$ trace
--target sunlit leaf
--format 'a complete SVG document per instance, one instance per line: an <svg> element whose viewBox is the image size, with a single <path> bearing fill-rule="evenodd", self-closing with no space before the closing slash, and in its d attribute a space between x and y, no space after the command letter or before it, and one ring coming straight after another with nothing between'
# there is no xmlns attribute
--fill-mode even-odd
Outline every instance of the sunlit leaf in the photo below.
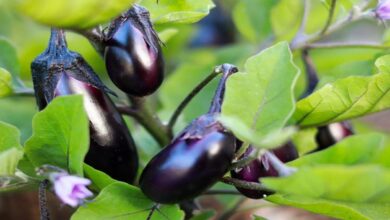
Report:
<svg viewBox="0 0 390 220"><path fill-rule="evenodd" d="M75 220L111 219L114 218L119 220L136 219L146 219L155 203L144 196L142 192L137 188L125 183L115 183L108 186L104 189L101 192L93 201L87 203L79 208L70 219ZM150 219L153 220L180 220L184 218L184 213L179 209L178 205L161 205L158 210L156 210Z"/></svg>
<svg viewBox="0 0 390 220"><path fill-rule="evenodd" d="M46 164L54 165L62 168L72 173L83 175L83 161L89 147L89 133L88 120L83 105L83 101L81 96L64 96L55 98L44 110L36 114L33 120L33 136L25 143L25 152L32 164L36 167Z"/></svg>

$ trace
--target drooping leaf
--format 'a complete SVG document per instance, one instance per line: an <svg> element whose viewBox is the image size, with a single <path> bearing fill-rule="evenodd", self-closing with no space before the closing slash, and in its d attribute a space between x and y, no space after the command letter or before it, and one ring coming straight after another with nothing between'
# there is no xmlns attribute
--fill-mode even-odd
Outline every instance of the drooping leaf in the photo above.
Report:
<svg viewBox="0 0 390 220"><path fill-rule="evenodd" d="M17 165L20 160L23 156L23 151L20 144L20 133L17 128L13 126L0 121L0 183L2 178L6 178L8 176L14 176Z"/></svg>
<svg viewBox="0 0 390 220"><path fill-rule="evenodd" d="M19 82L20 66L16 50L14 46L5 38L0 36L0 67L4 69L10 73L14 84L19 86L22 85L20 81ZM0 94L2 93L0 89ZM0 79L0 83L1 85L1 81Z"/></svg>
<svg viewBox="0 0 390 220"><path fill-rule="evenodd" d="M284 127L293 112L295 107L295 103L293 95L293 90L299 71L292 61L292 55L286 42L283 42L271 47L248 59L245 65L245 70L231 76L228 80L222 110L222 116L230 118L236 118L242 122L248 128L252 129L258 138L264 137L268 134L279 130ZM234 134L240 133L239 129L231 128Z"/></svg>
<svg viewBox="0 0 390 220"><path fill-rule="evenodd" d="M390 73L380 73L369 77L353 76L338 80L331 84L327 84L306 98L298 102L296 110L293 116L293 122L303 127L310 126L316 126L344 120L369 114L390 108Z"/></svg>
<svg viewBox="0 0 390 220"><path fill-rule="evenodd" d="M21 147L20 142L20 133L18 129L12 125L5 123L0 121L0 152L3 151L16 147Z"/></svg>
<svg viewBox="0 0 390 220"><path fill-rule="evenodd" d="M312 212L321 214L325 215L339 219L350 220L386 220L390 215L390 204L372 203L359 203L347 202L331 200L321 199L317 199L293 195L283 195L278 194L267 197L268 201L282 205L292 206L304 209Z"/></svg>
<svg viewBox="0 0 390 220"><path fill-rule="evenodd" d="M55 1L43 0L19 0L16 5L20 11L29 16L38 22L50 26L78 29L86 29L109 21L123 12L130 8L135 1L133 0L117 0L113 1L97 0L85 0L81 1L75 0L59 0Z"/></svg>
<svg viewBox="0 0 390 220"><path fill-rule="evenodd" d="M238 139L243 140L257 147L271 149L280 146L288 141L296 131L296 128L292 127L287 127L283 129L268 133L267 135L259 137L256 133L235 117L229 117L223 116L218 119L227 129L235 131L235 135Z"/></svg>
<svg viewBox="0 0 390 220"><path fill-rule="evenodd" d="M6 70L0 67L0 98L7 96L11 94L13 90L12 85L12 78L10 73Z"/></svg>
<svg viewBox="0 0 390 220"><path fill-rule="evenodd" d="M178 33L178 29L172 28L166 28L168 29L164 29L164 30L159 32L158 34L161 41L165 44L175 35Z"/></svg>
<svg viewBox="0 0 390 220"><path fill-rule="evenodd" d="M145 197L139 189L126 183L115 183L104 188L98 196L92 201L80 207L74 214L71 219L76 220L110 219L114 218L119 220L122 219L147 219L148 215L155 203ZM184 219L184 214L177 205L163 205L153 213L151 220L179 220Z"/></svg>
<svg viewBox="0 0 390 220"><path fill-rule="evenodd" d="M20 148L14 147L1 152L0 153L0 178L6 176L13 176L15 173L15 171L19 161L23 156L23 150Z"/></svg>
<svg viewBox="0 0 390 220"><path fill-rule="evenodd" d="M212 8L214 7L214 3L210 0L183 0L179 1L175 0L169 0L159 1L158 3L154 0L144 0L140 3L149 10L151 16L152 22L159 24L166 23L193 23L198 21L207 15Z"/></svg>
<svg viewBox="0 0 390 220"><path fill-rule="evenodd" d="M83 101L81 96L64 96L55 98L44 110L36 114L33 120L33 136L25 143L25 152L32 164L36 167L46 164L54 165L62 168L73 174L83 175L83 161L89 146L89 130L87 117L83 107Z"/></svg>

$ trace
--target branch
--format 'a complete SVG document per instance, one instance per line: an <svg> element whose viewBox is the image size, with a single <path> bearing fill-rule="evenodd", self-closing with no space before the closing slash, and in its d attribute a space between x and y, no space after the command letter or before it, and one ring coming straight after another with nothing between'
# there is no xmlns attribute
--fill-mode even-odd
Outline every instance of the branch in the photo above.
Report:
<svg viewBox="0 0 390 220"><path fill-rule="evenodd" d="M241 188L245 189L263 191L272 191L263 185L259 183L251 182L249 182L237 179L230 177L224 177L220 179L221 182Z"/></svg>
<svg viewBox="0 0 390 220"><path fill-rule="evenodd" d="M305 37L303 40L293 40L290 45L291 50L294 50L304 48L307 44L315 42L322 39L322 37L330 34L342 28L346 25L354 21L360 20L361 19L367 16L369 13L363 11L369 6L370 1L364 1L361 5L355 6L345 18L333 24L328 27L325 33L319 32L313 34Z"/></svg>
<svg viewBox="0 0 390 220"><path fill-rule="evenodd" d="M46 179L42 181L39 186L39 195L38 193L39 199L40 216L40 220L49 220L50 218L47 204L46 189L48 185L49 181Z"/></svg>
<svg viewBox="0 0 390 220"><path fill-rule="evenodd" d="M167 126L170 131L171 134L173 129L173 128L179 116L192 99L207 85L220 73L219 68L214 68L213 72L212 72L194 88L182 101L176 109L172 115Z"/></svg>
<svg viewBox="0 0 390 220"><path fill-rule="evenodd" d="M302 99L312 94L316 87L319 81L317 72L313 62L309 55L309 53L308 48L304 48L302 51L302 60L304 64L306 74L307 86L306 90L302 96L299 98Z"/></svg>
<svg viewBox="0 0 390 220"><path fill-rule="evenodd" d="M307 23L309 13L310 5L310 0L304 0L304 9L302 20L299 28L295 36L291 42L291 45L295 45L300 44L300 42L305 40L306 39L305 30Z"/></svg>
<svg viewBox="0 0 390 220"><path fill-rule="evenodd" d="M336 0L332 0L329 12L329 16L328 17L325 25L320 33L321 36L325 34L329 27L332 21L334 14L336 4Z"/></svg>
<svg viewBox="0 0 390 220"><path fill-rule="evenodd" d="M127 95L131 103L131 107L119 106L119 111L124 114L134 117L153 137L159 144L162 147L166 146L170 142L171 138L169 134L169 131L165 125L161 121L156 114L155 114L146 106L145 102L145 98L138 97Z"/></svg>
<svg viewBox="0 0 390 220"><path fill-rule="evenodd" d="M390 46L388 45L384 45L372 43L356 42L330 42L326 43L315 43L307 44L305 47L305 48L310 49L320 49L339 48L353 48L357 47L362 48L383 49L390 49Z"/></svg>
<svg viewBox="0 0 390 220"><path fill-rule="evenodd" d="M241 193L236 190L209 190L205 192L204 191L203 195L241 195Z"/></svg>
<svg viewBox="0 0 390 220"><path fill-rule="evenodd" d="M104 41L104 36L101 25L92 29L86 30L71 30L73 31L84 36L84 37L88 39L88 40L95 49L101 56L102 58L104 55L104 49L105 49L103 41Z"/></svg>

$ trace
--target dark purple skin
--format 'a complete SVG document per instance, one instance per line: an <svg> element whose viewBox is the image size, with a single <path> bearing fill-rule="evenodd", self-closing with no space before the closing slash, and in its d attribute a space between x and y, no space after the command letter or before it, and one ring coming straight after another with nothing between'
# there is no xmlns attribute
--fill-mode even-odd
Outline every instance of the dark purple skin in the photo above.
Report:
<svg viewBox="0 0 390 220"><path fill-rule="evenodd" d="M145 195L146 195L154 201L160 203L175 203L196 197L198 195L211 186L216 182L227 172L233 158L235 150L235 138L232 134L222 131L218 125L214 128L198 134L190 134L195 126L200 126L195 129L203 129L202 124L207 125L203 121L210 121L210 115L205 115L195 120L190 127L167 146L148 163L143 172L140 179L140 186Z"/></svg>
<svg viewBox="0 0 390 220"><path fill-rule="evenodd" d="M318 131L315 137L317 144L317 148L313 152L319 151L327 148L335 144L341 140L349 136L354 134L352 127L350 123L346 121L342 122L338 122L323 126L319 127L318 126Z"/></svg>
<svg viewBox="0 0 390 220"><path fill-rule="evenodd" d="M95 168L108 174L113 178L125 182L132 183L136 177L138 166L138 158L134 142L123 119L108 96L105 93L89 84L79 81L64 73L59 80L55 90L55 96L61 96L75 94L79 94L83 95L84 101L84 105L89 120L90 130L90 147L85 159L85 162Z"/></svg>
<svg viewBox="0 0 390 220"><path fill-rule="evenodd" d="M143 171L140 178L140 187L144 194L154 201L160 203L177 203L194 198L218 181L228 170L235 153L236 147L236 139L233 134L225 130L216 118L221 110L221 106L227 77L232 73L237 72L236 68L230 65L224 64L222 67L224 75L220 82L208 113L196 119L186 128L167 146L154 157L147 165Z"/></svg>
<svg viewBox="0 0 390 220"><path fill-rule="evenodd" d="M264 177L275 177L280 176L276 170L272 165L273 164L268 163L263 155L260 159L256 159L243 168L231 171L231 177L249 182L260 183L259 178ZM271 151L280 161L285 163L291 161L295 159L299 156L296 148L292 142L288 142L288 143L282 146ZM262 191L245 189L241 188L237 188L242 194L250 198L254 199L258 199L263 198L267 195L274 193L270 191ZM246 151L243 156L244 157L248 156L254 149L251 145Z"/></svg>
<svg viewBox="0 0 390 220"><path fill-rule="evenodd" d="M138 167L138 156L134 142L123 119L113 103L104 91L109 91L103 84L91 68L81 56L81 55L68 50L64 32L53 28L48 48L32 62L31 68L33 77L34 89L38 106L40 110L44 109L56 96L61 96L75 94L79 94L83 95L84 107L89 120L90 136L90 143L89 150L84 161L93 167L106 173L115 179L131 183L133 182L136 176Z"/></svg>
<svg viewBox="0 0 390 220"><path fill-rule="evenodd" d="M115 23L115 29L111 31L105 42L105 51L104 55L107 72L114 84L120 89L128 94L136 96L145 96L150 94L157 90L163 81L164 73L164 64L162 52L159 44L158 39L153 40L147 40L153 38L147 38L142 30L141 31L132 19L128 19L124 21L120 20Z"/></svg>

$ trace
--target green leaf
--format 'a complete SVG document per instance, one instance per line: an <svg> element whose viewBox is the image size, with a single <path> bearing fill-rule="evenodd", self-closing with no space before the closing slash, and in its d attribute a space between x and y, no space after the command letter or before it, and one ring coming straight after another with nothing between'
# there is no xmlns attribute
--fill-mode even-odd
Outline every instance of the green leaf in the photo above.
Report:
<svg viewBox="0 0 390 220"><path fill-rule="evenodd" d="M5 123L0 121L0 152L3 151L13 148L17 148L21 147L20 142L20 133L18 129L12 125Z"/></svg>
<svg viewBox="0 0 390 220"><path fill-rule="evenodd" d="M235 117L229 117L223 116L218 118L218 119L227 129L235 131L235 136L239 139L254 145L255 146L261 148L266 148L271 149L280 146L288 141L296 131L296 128L292 127L287 127L283 129L271 132L264 136L260 137L248 127L237 118Z"/></svg>
<svg viewBox="0 0 390 220"><path fill-rule="evenodd" d="M266 218L259 216L254 215L253 218L253 220L268 220Z"/></svg>
<svg viewBox="0 0 390 220"><path fill-rule="evenodd" d="M377 72L382 73L389 73L390 75L390 55L386 55L384 56L383 56L379 58L375 61L375 67L376 65Z"/></svg>
<svg viewBox="0 0 390 220"><path fill-rule="evenodd" d="M209 220L216 214L214 210L206 210L204 211L200 212L202 213L197 214L190 219L191 220Z"/></svg>
<svg viewBox="0 0 390 220"><path fill-rule="evenodd" d="M20 159L22 159L23 155L23 150L20 148L12 147L14 148L11 148L1 152L0 155L0 178L4 176L12 176L15 174L16 168Z"/></svg>
<svg viewBox="0 0 390 220"><path fill-rule="evenodd" d="M238 1L233 10L233 19L236 26L239 32L246 38L250 41L254 43L260 42L267 36L271 34L271 25L269 20L271 8L277 3L277 1L271 0L242 0Z"/></svg>
<svg viewBox="0 0 390 220"><path fill-rule="evenodd" d="M329 148L325 150L312 154L306 155L295 160L288 164L297 167L308 166L340 164L341 165L375 164L390 167L390 146L386 147L384 146L385 142L385 137L380 134L373 133L371 134L353 135L341 141Z"/></svg>
<svg viewBox="0 0 390 220"><path fill-rule="evenodd" d="M193 23L198 21L207 15L211 9L216 5L210 0L179 0L181 1L173 0L167 0L156 2L156 0L142 0L141 5L145 7L149 10L153 23L159 24L166 23Z"/></svg>
<svg viewBox="0 0 390 220"><path fill-rule="evenodd" d="M92 185L90 187L94 188L99 191L103 189L107 186L117 181L113 179L108 175L103 172L96 169L84 163L84 176L92 181Z"/></svg>
<svg viewBox="0 0 390 220"><path fill-rule="evenodd" d="M32 164L36 167L46 164L57 166L67 170L68 172L83 176L83 161L89 147L89 130L87 117L83 107L83 100L81 96L64 96L55 98L44 110L36 114L33 120L33 136L25 143L25 152Z"/></svg>
<svg viewBox="0 0 390 220"><path fill-rule="evenodd" d="M317 153L307 155L289 163L292 166L298 167L298 171L290 176L282 178L261 178L262 183L280 193L276 195L268 197L267 200L276 203L284 205L289 205L305 209L317 213L323 214L342 219L387 219L390 213L384 214L383 211L388 209L390 204L390 145L386 145L385 136L373 133L375 134L355 135L347 138L332 147Z"/></svg>
<svg viewBox="0 0 390 220"><path fill-rule="evenodd" d="M18 59L17 53L15 47L6 39L0 36L0 67L5 69L6 70L11 74L13 82L16 85L21 85L21 82L19 81L20 65ZM0 75L4 74L2 69ZM1 85L1 81L0 79L0 83Z"/></svg>
<svg viewBox="0 0 390 220"><path fill-rule="evenodd" d="M245 65L245 72L240 72L233 75L228 79L225 96L222 109L222 116L227 117L235 117L252 130L259 138L265 136L270 133L277 131L284 127L294 110L295 104L293 94L293 90L299 71L292 61L292 55L286 42L282 42L271 47L248 59ZM231 128L234 134L240 133L239 129Z"/></svg>
<svg viewBox="0 0 390 220"><path fill-rule="evenodd" d="M171 38L179 32L178 29L174 28L166 28L168 29L164 29L164 30L159 32L158 34L160 39L163 43L167 43Z"/></svg>
<svg viewBox="0 0 390 220"><path fill-rule="evenodd" d="M323 165L312 167L300 167L297 172L290 176L281 178L261 178L263 184L279 193L290 195L296 195L308 197L350 202L374 202L379 203L390 202L390 169L375 165L357 165L353 166L339 165Z"/></svg>
<svg viewBox="0 0 390 220"><path fill-rule="evenodd" d="M353 76L338 80L333 83L326 85L306 98L298 102L296 110L293 116L294 123L298 124L301 126L316 126L346 120L352 118L361 116L380 111L390 108L390 73L381 73L369 77Z"/></svg>
<svg viewBox="0 0 390 220"><path fill-rule="evenodd" d="M18 0L17 6L20 11L34 19L36 21L49 26L78 29L86 29L109 21L119 15L126 10L130 8L134 0L117 0L113 1L99 0L86 0L82 1L74 0L59 0L55 1L41 0Z"/></svg>
<svg viewBox="0 0 390 220"><path fill-rule="evenodd" d="M11 94L13 90L12 85L12 78L10 73L6 70L0 67L0 98L7 96Z"/></svg>
<svg viewBox="0 0 390 220"><path fill-rule="evenodd" d="M115 183L108 186L104 189L101 192L94 200L80 207L74 214L71 219L74 220L84 220L107 219L115 218L116 219L147 219L150 211L155 204L155 203L145 197L139 189L126 183ZM151 220L175 220L184 219L184 214L177 205L163 205L153 213Z"/></svg>
<svg viewBox="0 0 390 220"><path fill-rule="evenodd" d="M351 202L335 201L323 199L315 199L306 197L291 195L283 195L278 194L267 197L268 201L282 205L292 206L304 209L312 212L321 214L325 215L339 219L350 220L387 220L390 215L390 204L366 203L355 203Z"/></svg>

